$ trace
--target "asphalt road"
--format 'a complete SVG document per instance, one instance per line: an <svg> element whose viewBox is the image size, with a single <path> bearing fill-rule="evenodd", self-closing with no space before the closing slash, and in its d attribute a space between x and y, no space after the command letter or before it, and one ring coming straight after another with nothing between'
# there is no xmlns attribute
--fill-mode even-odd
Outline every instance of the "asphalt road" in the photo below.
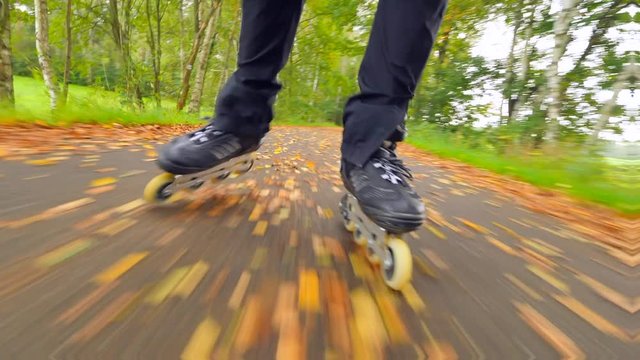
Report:
<svg viewBox="0 0 640 360"><path fill-rule="evenodd" d="M6 154L0 157L0 359L261 359L420 358L441 359L557 359L639 359L640 351L638 269L612 256L610 247L579 234L554 217L529 210L511 196L476 184L442 163L408 149L406 160L416 175L415 186L428 205L429 218L422 229L405 237L414 254L413 284L402 292L389 291L342 226L337 205L343 192L338 173L339 130L331 129L276 128L269 136L251 173L203 188L170 206L151 206L140 200L145 184L160 171L154 166L156 140L111 138L73 140L39 154Z"/></svg>

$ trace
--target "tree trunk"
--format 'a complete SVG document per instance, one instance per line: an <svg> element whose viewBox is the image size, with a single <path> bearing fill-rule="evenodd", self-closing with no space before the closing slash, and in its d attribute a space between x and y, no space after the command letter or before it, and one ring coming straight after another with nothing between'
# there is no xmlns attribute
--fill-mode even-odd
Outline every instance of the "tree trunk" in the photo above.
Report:
<svg viewBox="0 0 640 360"><path fill-rule="evenodd" d="M125 76L127 97L131 100L136 101L138 107L142 109L144 106L141 90L137 79L135 67L131 57L130 44L131 18L132 0L124 0L123 9L123 22L120 21L120 16L119 11L118 0L109 0L110 24L114 41L122 59Z"/></svg>
<svg viewBox="0 0 640 360"><path fill-rule="evenodd" d="M632 61L617 78L612 88L613 92L612 97L606 102L601 111L601 114L596 124L590 137L587 142L587 145L594 145L598 140L600 134L609 122L609 120L614 110L620 93L628 83L636 81L640 72L634 60Z"/></svg>
<svg viewBox="0 0 640 360"><path fill-rule="evenodd" d="M513 101L509 103L509 121L517 120L521 109L528 99L528 96L523 99L524 91L528 77L528 73L530 65L530 44L533 33L533 27L535 19L535 15L537 10L537 4L533 4L530 15L525 29L524 38L525 43L524 45L522 57L520 61L520 72L517 81L519 87L517 96Z"/></svg>
<svg viewBox="0 0 640 360"><path fill-rule="evenodd" d="M161 15L160 6L160 0L155 0L156 14L156 34L157 38L156 43L157 44L155 58L156 67L157 71L154 75L154 90L156 101L156 106L161 109L161 70L162 48L161 25L162 19L164 15L164 9Z"/></svg>
<svg viewBox="0 0 640 360"><path fill-rule="evenodd" d="M14 97L13 78L11 41L10 12L10 0L0 0L0 102L4 106L8 105L13 107L15 101Z"/></svg>
<svg viewBox="0 0 640 360"><path fill-rule="evenodd" d="M222 71L218 85L218 92L219 94L227 80L230 64L229 64L231 57L231 52L233 48L233 44L236 37L237 27L241 20L241 15L240 0L236 0L235 14L234 21L230 37L229 38L228 45L226 50L223 71Z"/></svg>
<svg viewBox="0 0 640 360"><path fill-rule="evenodd" d="M68 99L68 87L70 79L71 60L72 50L72 26L71 22L72 18L72 0L66 0L65 28L66 36L65 59L64 71L63 80L63 86L61 102L65 107Z"/></svg>
<svg viewBox="0 0 640 360"><path fill-rule="evenodd" d="M570 40L569 31L570 26L573 19L577 14L577 6L580 0L563 0L563 8L558 14L554 23L554 40L555 44L553 49L552 60L547 72L547 79L548 93L550 97L550 101L548 109L548 127L545 135L545 139L550 142L555 142L559 131L559 120L561 109L560 97L561 85L561 78L558 72L558 65L567 48L567 46Z"/></svg>
<svg viewBox="0 0 640 360"><path fill-rule="evenodd" d="M181 85L181 89L177 103L177 110L180 111L185 107L190 88L190 80L196 58L203 41L204 34L208 24L216 9L213 5L213 0L212 2L212 6L199 30L194 39L191 51L184 68Z"/></svg>
<svg viewBox="0 0 640 360"><path fill-rule="evenodd" d="M160 34L162 16L160 12L160 0L155 0L154 3L155 11L152 13L151 6L151 0L145 0L145 9L147 17L148 33L147 40L150 48L152 59L152 67L154 75L154 84L153 82L154 97L157 108L161 108L161 97L160 90L161 82L160 77L161 73L161 32ZM155 22L155 31L154 29L154 25L152 21L152 17Z"/></svg>
<svg viewBox="0 0 640 360"><path fill-rule="evenodd" d="M90 61L94 62L94 57L91 53L95 43L95 28L91 27L88 33L89 43L82 52L83 57L87 58ZM94 77L95 79L95 71L94 66L89 66L88 69L86 80L88 84L94 84L95 82Z"/></svg>
<svg viewBox="0 0 640 360"><path fill-rule="evenodd" d="M521 9L518 9L515 13L516 18L514 22L513 36L506 65L506 76L503 94L503 103L506 102L508 106L507 117L503 116L502 110L502 106L500 110L501 116L501 121L506 120L507 124L510 119L512 96L515 77L514 69L515 55L515 49L518 39L518 34L522 21L522 16Z"/></svg>
<svg viewBox="0 0 640 360"><path fill-rule="evenodd" d="M183 0L179 0L178 5L179 3L179 36L180 34L179 41L179 51L180 69L184 69L184 39L185 35L184 26L184 16L183 7L184 5Z"/></svg>
<svg viewBox="0 0 640 360"><path fill-rule="evenodd" d="M45 84L47 88L50 100L50 106L52 110L56 110L58 103L58 88L55 81L50 56L50 49L48 29L49 28L48 17L48 11L47 0L35 0L35 24L36 46L40 66Z"/></svg>
<svg viewBox="0 0 640 360"><path fill-rule="evenodd" d="M586 59L593 51L596 46L602 43L608 30L615 25L615 17L618 12L627 5L620 0L614 0L601 14L588 40L587 45L571 70L566 73L562 82L560 91L561 101L565 100L567 91L572 82L574 75L580 72Z"/></svg>
<svg viewBox="0 0 640 360"><path fill-rule="evenodd" d="M188 111L190 113L198 113L200 110L205 78L208 66L208 63L216 34L216 28L217 20L220 15L222 0L217 0L213 3L216 8L215 15L210 18L202 46L198 55L198 61L192 94Z"/></svg>
<svg viewBox="0 0 640 360"><path fill-rule="evenodd" d="M194 0L193 3L194 24L194 36L197 36L201 26L200 19L200 0Z"/></svg>

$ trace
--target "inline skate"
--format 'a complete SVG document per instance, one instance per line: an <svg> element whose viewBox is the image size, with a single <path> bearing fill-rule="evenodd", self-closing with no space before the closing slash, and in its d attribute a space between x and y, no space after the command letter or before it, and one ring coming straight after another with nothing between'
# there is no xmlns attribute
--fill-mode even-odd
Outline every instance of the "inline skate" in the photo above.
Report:
<svg viewBox="0 0 640 360"><path fill-rule="evenodd" d="M161 148L157 162L159 166L165 173L158 175L147 184L144 191L144 199L152 203L165 203L177 199L176 195L182 190L196 190L208 181L216 182L225 179L233 174L244 174L252 168L255 158L255 152L260 146L263 139L259 138L237 136L228 132L215 129L213 125L209 124L203 128L176 138Z"/></svg>
<svg viewBox="0 0 640 360"><path fill-rule="evenodd" d="M420 227L425 217L424 204L408 182L412 180L412 174L395 153L395 143L388 141L378 149L364 166L360 167L343 160L341 166L341 175L347 191L340 203L340 208L346 229L353 233L353 238L357 245L366 247L367 258L372 264L380 266L380 271L386 284L392 289L401 290L412 278L412 258L410 249L401 236Z"/></svg>

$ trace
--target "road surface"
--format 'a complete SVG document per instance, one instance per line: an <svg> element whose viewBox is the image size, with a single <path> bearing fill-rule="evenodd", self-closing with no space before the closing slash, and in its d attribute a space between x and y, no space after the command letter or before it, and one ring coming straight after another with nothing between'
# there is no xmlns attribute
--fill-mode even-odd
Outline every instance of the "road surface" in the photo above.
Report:
<svg viewBox="0 0 640 360"><path fill-rule="evenodd" d="M91 139L86 133L60 137L35 153L27 141L0 151L0 359L261 359L422 358L445 359L581 359L637 359L640 355L638 268L612 247L575 231L575 227L550 215L533 211L508 193L482 185L483 171L470 176L467 169L405 147L402 151L416 176L415 185L430 210L426 226L406 237L414 256L413 284L400 293L388 290L343 228L337 206L343 191L338 175L340 130L313 128L276 128L269 136L251 173L193 192L171 206L151 206L140 200L145 183L159 173L153 161L158 140L138 135L110 137L108 128ZM53 136L46 132L16 130L17 136Z"/></svg>

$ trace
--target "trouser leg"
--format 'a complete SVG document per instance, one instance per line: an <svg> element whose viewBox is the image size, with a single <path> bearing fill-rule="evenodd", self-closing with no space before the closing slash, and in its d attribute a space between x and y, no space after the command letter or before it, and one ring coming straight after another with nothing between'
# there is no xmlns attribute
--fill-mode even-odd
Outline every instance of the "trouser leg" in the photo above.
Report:
<svg viewBox="0 0 640 360"><path fill-rule="evenodd" d="M281 85L276 80L278 72L284 67L290 54L303 6L304 0L243 0L242 24L240 37L237 69L227 82L218 96L216 104L214 126L218 129L245 136L263 136L269 129L269 124L273 117L272 107Z"/></svg>
<svg viewBox="0 0 640 360"><path fill-rule="evenodd" d="M348 100L345 108L342 152L344 159L361 167L385 140L391 138L400 138L409 102L412 98L417 85L432 48L445 11L447 0L380 0L366 52L360 68L359 79L360 92Z"/></svg>

